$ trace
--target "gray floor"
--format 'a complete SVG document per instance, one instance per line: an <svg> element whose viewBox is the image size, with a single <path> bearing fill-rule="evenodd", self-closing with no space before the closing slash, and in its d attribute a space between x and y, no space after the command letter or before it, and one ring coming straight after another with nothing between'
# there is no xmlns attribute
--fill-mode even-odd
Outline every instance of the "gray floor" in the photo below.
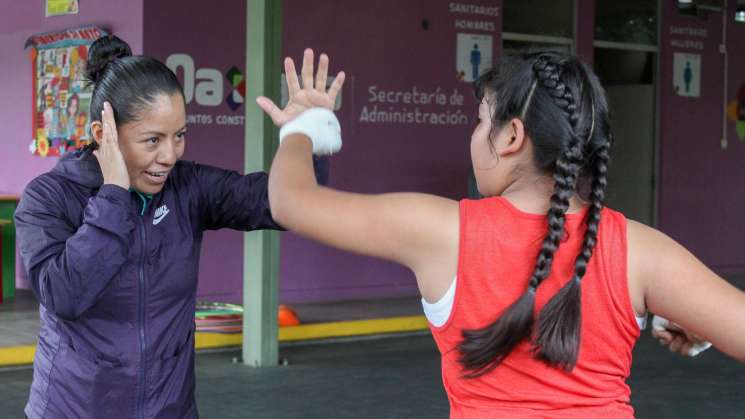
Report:
<svg viewBox="0 0 745 419"><path fill-rule="evenodd" d="M32 293L26 290L16 290L16 294L15 298L3 302L0 306L0 347L36 344L39 325L38 303Z"/></svg>
<svg viewBox="0 0 745 419"><path fill-rule="evenodd" d="M422 311L419 297L405 297L400 298L346 301L327 303L301 304L291 304L303 324L390 317L421 315ZM36 344L39 324L38 302L29 290L17 290L15 298L0 304L0 347Z"/></svg>
<svg viewBox="0 0 745 419"><path fill-rule="evenodd" d="M448 418L448 406L440 381L438 355L430 336L424 335L319 345L286 346L281 349L281 356L290 360L288 366L256 370L233 364L237 351L197 355L197 396L201 417L206 419L343 418ZM632 388L632 401L639 419L732 419L745 417L745 366L727 358L713 349L694 359L687 359L670 353L645 334L636 347L630 384ZM31 369L0 372L0 418L21 418L31 378Z"/></svg>

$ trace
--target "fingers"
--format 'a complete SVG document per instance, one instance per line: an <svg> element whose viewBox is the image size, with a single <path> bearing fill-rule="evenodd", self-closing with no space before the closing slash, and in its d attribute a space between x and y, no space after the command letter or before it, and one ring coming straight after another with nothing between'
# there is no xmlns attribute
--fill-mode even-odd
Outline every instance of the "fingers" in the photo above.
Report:
<svg viewBox="0 0 745 419"><path fill-rule="evenodd" d="M682 353L681 350L684 345L686 341L684 337L682 336L676 336L669 345L669 350L673 352L680 353Z"/></svg>
<svg viewBox="0 0 745 419"><path fill-rule="evenodd" d="M684 356L692 356L691 354L692 352L693 344L691 341L688 341L684 342L680 349L679 353Z"/></svg>
<svg viewBox="0 0 745 419"><path fill-rule="evenodd" d="M652 332L653 337L659 340L661 344L666 345L668 345L673 339L673 334L665 330L661 330L657 331L653 331L653 334Z"/></svg>
<svg viewBox="0 0 745 419"><path fill-rule="evenodd" d="M345 78L345 72L339 72L336 77L330 88L329 87L328 95L332 102L334 102L343 85Z"/></svg>
<svg viewBox="0 0 745 419"><path fill-rule="evenodd" d="M326 85L328 76L329 60L328 56L325 54L321 54L319 60L318 69L316 75L315 90L321 93L326 93Z"/></svg>
<svg viewBox="0 0 745 419"><path fill-rule="evenodd" d="M679 325L673 322L669 322L668 326L665 328L671 331L678 332L682 332L684 331L683 328Z"/></svg>
<svg viewBox="0 0 745 419"><path fill-rule="evenodd" d="M313 89L313 61L314 57L313 50L308 48L304 50L303 62L301 72L303 88L308 90Z"/></svg>
<svg viewBox="0 0 745 419"><path fill-rule="evenodd" d="M113 110L109 102L104 102L104 108L102 112L103 142L109 141L114 143L118 142L117 132L116 125L113 114Z"/></svg>
<svg viewBox="0 0 745 419"><path fill-rule="evenodd" d="M294 96L300 89L300 87L296 69L294 65L294 61L290 58L286 56L284 63L286 77L288 88L288 92L290 97Z"/></svg>
<svg viewBox="0 0 745 419"><path fill-rule="evenodd" d="M280 126L283 120L282 114L282 110L270 99L261 95L260 97L257 97L256 101L259 107L271 118L275 125ZM296 76L295 78L296 82L297 80Z"/></svg>

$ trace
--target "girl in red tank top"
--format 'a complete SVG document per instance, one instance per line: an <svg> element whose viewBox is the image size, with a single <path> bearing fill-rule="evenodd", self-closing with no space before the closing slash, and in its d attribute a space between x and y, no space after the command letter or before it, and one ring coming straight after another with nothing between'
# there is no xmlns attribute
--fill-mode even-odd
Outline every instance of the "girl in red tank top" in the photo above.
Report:
<svg viewBox="0 0 745 419"><path fill-rule="evenodd" d="M328 56L321 55L318 72L313 80L313 51L304 51L302 89L291 59L284 61L291 104L281 110L265 97L257 101L279 126L290 120L280 131L280 146L270 172L269 195L272 216L283 226L305 236L342 249L398 262L413 270L424 301L445 315L432 322L431 330L442 356L442 375L453 418L633 418L627 379L631 362L631 350L639 334L634 314L651 310L712 341L721 350L738 359L745 360L745 294L720 279L670 238L604 207L612 135L604 92L592 71L574 56L551 51L506 57L476 82L480 119L471 137L471 157L479 191L486 199L459 201L417 193L363 195L336 191L316 185L310 153L333 153L341 147L339 124L332 112L309 108L329 106L345 77L341 72L327 93ZM691 345L675 345L683 352Z"/></svg>

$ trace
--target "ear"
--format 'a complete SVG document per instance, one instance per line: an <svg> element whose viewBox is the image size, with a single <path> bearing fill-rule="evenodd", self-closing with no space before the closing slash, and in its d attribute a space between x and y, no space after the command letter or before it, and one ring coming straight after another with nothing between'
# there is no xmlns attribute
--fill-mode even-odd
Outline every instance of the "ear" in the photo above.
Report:
<svg viewBox="0 0 745 419"><path fill-rule="evenodd" d="M524 124L519 118L513 118L505 124L498 136L497 153L500 157L508 156L520 152L526 144L527 139Z"/></svg>
<svg viewBox="0 0 745 419"><path fill-rule="evenodd" d="M90 131L92 135L94 140L99 144L101 143L103 135L103 127L101 121L93 121L90 125Z"/></svg>

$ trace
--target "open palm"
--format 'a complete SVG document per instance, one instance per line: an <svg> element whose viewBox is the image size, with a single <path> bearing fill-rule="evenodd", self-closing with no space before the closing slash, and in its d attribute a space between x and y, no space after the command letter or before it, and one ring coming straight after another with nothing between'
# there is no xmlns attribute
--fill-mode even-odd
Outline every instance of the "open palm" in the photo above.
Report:
<svg viewBox="0 0 745 419"><path fill-rule="evenodd" d="M257 97L257 103L263 111L267 113L275 124L280 127L306 110L315 107L321 107L332 110L337 96L342 87L345 76L344 72L339 72L331 86L326 91L326 84L328 79L329 57L325 54L321 54L315 79L313 78L314 54L312 49L305 49L303 59L303 63L301 71L302 83L301 88L293 60L288 57L284 59L284 64L289 95L289 101L285 108L281 109L269 98L263 96Z"/></svg>

